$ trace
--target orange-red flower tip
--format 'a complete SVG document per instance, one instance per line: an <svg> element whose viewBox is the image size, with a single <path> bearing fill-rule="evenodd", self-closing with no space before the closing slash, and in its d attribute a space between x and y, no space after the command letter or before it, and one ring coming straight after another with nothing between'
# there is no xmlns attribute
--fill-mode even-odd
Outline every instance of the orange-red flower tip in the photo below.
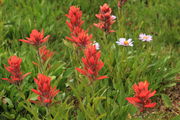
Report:
<svg viewBox="0 0 180 120"><path fill-rule="evenodd" d="M146 80L145 82L139 82L138 85L136 84L133 85L133 88L135 93L134 97L127 97L126 99L127 101L140 109L140 112L142 112L146 109L144 108L152 108L156 106L156 103L152 103L150 99L156 92L156 91L151 92L151 90L148 90L149 84Z"/></svg>
<svg viewBox="0 0 180 120"><path fill-rule="evenodd" d="M40 47L43 43L47 42L50 36L51 35L46 35L48 36L44 37L44 31L43 29L40 33L38 30L35 29L33 30L32 31L29 38L27 36L26 39L20 39L18 40L32 45L36 47Z"/></svg>
<svg viewBox="0 0 180 120"><path fill-rule="evenodd" d="M38 79L34 78L35 83L38 85L38 89L37 90L33 89L32 88L32 92L33 92L38 95L39 95L38 98L38 102L34 101L31 102L36 103L40 103L42 105L46 106L51 104L54 98L59 92L59 90L56 90L56 87L52 88L50 84L51 78L42 74L38 74L37 78Z"/></svg>
<svg viewBox="0 0 180 120"><path fill-rule="evenodd" d="M83 61L84 67L82 69L78 68L76 68L77 71L82 74L89 78L90 81L100 80L102 79L109 78L106 76L99 76L99 72L102 68L104 65L104 64L100 59L100 55L101 57L100 51L98 51L96 50L96 46L94 45L90 45L85 48L84 53L85 57L82 58L82 63Z"/></svg>
<svg viewBox="0 0 180 120"><path fill-rule="evenodd" d="M11 74L10 78L2 78L2 79L7 81L13 84L15 84L19 85L25 77L31 73L32 72L27 73L23 75L21 71L20 67L22 60L22 59L16 56L11 56L8 60L8 62L9 66L4 65L5 69Z"/></svg>

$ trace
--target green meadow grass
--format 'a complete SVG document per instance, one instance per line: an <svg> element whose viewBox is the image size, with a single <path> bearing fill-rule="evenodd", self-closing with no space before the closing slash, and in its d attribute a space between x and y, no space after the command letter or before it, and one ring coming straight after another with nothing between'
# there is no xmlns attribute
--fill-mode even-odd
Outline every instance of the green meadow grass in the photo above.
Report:
<svg viewBox="0 0 180 120"><path fill-rule="evenodd" d="M0 74L0 78L8 77L9 73L5 70L3 65L7 63L7 59L12 55L17 55L23 59L21 67L23 73L32 72L24 81L22 87L22 91L17 90L15 86L5 81L0 80L0 120L42 120L40 119L53 120L127 120L132 119L141 120L142 116L138 115L138 110L124 99L133 95L132 85L141 81L149 81L151 90L157 90L156 95L152 98L161 98L164 90L176 85L175 77L180 71L180 36L179 32L180 28L180 19L179 12L180 0L149 0L148 5L144 4L146 0L128 0L121 10L118 9L116 0L0 0ZM93 36L92 40L100 43L101 58L105 65L99 75L106 75L110 78L94 82L93 86L87 86L87 78L76 71L75 68L81 66L81 58L83 54L76 56L76 51L73 45L64 37L69 36L70 32L66 24L66 15L71 5L75 5L81 8L84 22L83 28L88 30ZM50 70L46 74L52 77L52 84L62 91L56 96L55 100L61 102L50 108L49 115L44 108L30 103L28 99L38 96L31 92L31 88L36 88L33 78L40 72L32 62L36 60L35 51L32 46L18 41L26 37L31 33L32 29L44 30L46 35L52 35L46 45L50 49L56 53L50 62L52 66ZM92 25L98 22L95 16L99 11L99 6L105 3L108 3L113 11L113 15L117 16L116 22L112 28L117 32L109 34L105 39L103 32ZM134 42L134 47L128 47L118 46L115 42L121 37L132 38ZM145 116L146 120L150 119L159 120L164 120L165 113L159 113L159 110L155 108L155 112ZM139 33L145 33L153 36L153 40L147 43L138 40ZM165 99L166 107L171 107L171 100ZM170 115L169 120L174 119L179 119L174 115Z"/></svg>

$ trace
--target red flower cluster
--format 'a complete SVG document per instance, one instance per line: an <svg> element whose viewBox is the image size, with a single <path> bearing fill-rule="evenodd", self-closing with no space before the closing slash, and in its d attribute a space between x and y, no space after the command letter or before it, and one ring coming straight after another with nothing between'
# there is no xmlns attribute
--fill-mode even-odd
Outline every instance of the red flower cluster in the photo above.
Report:
<svg viewBox="0 0 180 120"><path fill-rule="evenodd" d="M83 48L84 48L91 43L93 42L90 41L92 37L92 35L88 35L87 31L82 30L78 35L79 36L71 36L71 38L67 37L65 38L75 43L76 45L77 46Z"/></svg>
<svg viewBox="0 0 180 120"><path fill-rule="evenodd" d="M26 43L31 44L36 47L40 47L42 44L43 43L44 43L49 40L47 39L51 36L49 35L44 38L44 31L43 30L40 32L39 32L35 29L33 30L32 31L30 35L30 38L26 37L27 40L22 39L18 40Z"/></svg>
<svg viewBox="0 0 180 120"><path fill-rule="evenodd" d="M145 82L139 82L138 86L136 83L135 85L134 83L133 88L135 92L135 93L134 97L127 97L126 100L130 101L128 102L134 105L140 109L140 112L142 112L146 109L144 108L150 108L155 107L156 103L152 103L150 99L150 97L155 96L153 95L157 92L155 91L151 92L151 89L149 92L148 88L149 84L146 80Z"/></svg>
<svg viewBox="0 0 180 120"><path fill-rule="evenodd" d="M92 42L90 41L92 37L92 35L88 35L88 31L87 30L83 30L81 27L84 22L84 21L81 20L82 15L82 11L79 10L81 9L74 6L71 6L69 12L66 16L68 17L70 21L68 22L67 20L66 23L70 29L71 33L70 36L71 34L71 38L67 37L65 38L72 42L76 44L75 45L79 47L84 48Z"/></svg>
<svg viewBox="0 0 180 120"><path fill-rule="evenodd" d="M38 97L38 101L30 100L32 103L40 104L45 106L49 106L52 102L52 101L54 98L59 92L60 91L55 88L57 87L52 88L50 84L51 78L46 76L42 74L38 74L37 78L38 79L34 78L35 83L38 85L38 90L32 89L32 90L35 94L39 95Z"/></svg>
<svg viewBox="0 0 180 120"><path fill-rule="evenodd" d="M121 8L122 8L122 6L128 1L126 0L119 0L118 3L118 7Z"/></svg>
<svg viewBox="0 0 180 120"><path fill-rule="evenodd" d="M100 76L99 78L98 73L101 70L104 65L104 64L100 59L100 55L101 57L100 51L96 51L96 49L95 45L90 45L85 49L84 53L85 55L86 56L82 58L82 61L84 65L84 68L83 69L77 68L75 69L79 72L84 75L88 77L91 83L96 80L98 80L108 78L107 76Z"/></svg>
<svg viewBox="0 0 180 120"><path fill-rule="evenodd" d="M44 63L51 58L54 54L54 52L52 52L45 47L47 46L44 46L40 48L39 49L40 56L43 61L43 63Z"/></svg>
<svg viewBox="0 0 180 120"><path fill-rule="evenodd" d="M11 56L8 60L8 62L9 66L4 65L5 69L11 74L10 79L6 78L2 78L3 80L7 80L9 82L13 84L15 84L19 85L26 76L30 74L31 73L27 73L23 75L22 74L22 73L20 69L20 64L21 66L22 59L17 57L18 56Z"/></svg>
<svg viewBox="0 0 180 120"><path fill-rule="evenodd" d="M99 28L105 32L107 33L116 32L113 30L111 30L111 27L114 22L115 22L114 18L111 14L112 10L111 9L108 5L108 4L105 3L103 6L100 6L100 10L99 14L96 14L96 16L100 21L100 22L96 24L94 22L94 26L98 27Z"/></svg>
<svg viewBox="0 0 180 120"><path fill-rule="evenodd" d="M68 22L67 20L66 23L70 29L70 31L71 31L73 36L77 36L80 31L81 33L82 29L81 27L84 22L84 21L81 20L82 15L82 11L79 10L81 9L74 6L71 6L69 10L69 13L65 15L69 18L70 21Z"/></svg>

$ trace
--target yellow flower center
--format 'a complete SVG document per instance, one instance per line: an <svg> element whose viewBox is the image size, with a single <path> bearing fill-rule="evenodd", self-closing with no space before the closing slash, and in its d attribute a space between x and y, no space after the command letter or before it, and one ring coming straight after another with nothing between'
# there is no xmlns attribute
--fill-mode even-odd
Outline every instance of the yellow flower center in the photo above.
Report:
<svg viewBox="0 0 180 120"><path fill-rule="evenodd" d="M130 43L128 41L124 41L124 45L128 45Z"/></svg>
<svg viewBox="0 0 180 120"><path fill-rule="evenodd" d="M143 39L148 39L148 36L144 36Z"/></svg>

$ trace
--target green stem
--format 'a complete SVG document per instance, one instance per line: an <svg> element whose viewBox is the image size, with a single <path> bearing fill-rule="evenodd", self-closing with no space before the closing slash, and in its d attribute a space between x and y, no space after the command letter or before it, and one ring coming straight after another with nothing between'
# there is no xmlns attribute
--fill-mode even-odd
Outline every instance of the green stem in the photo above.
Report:
<svg viewBox="0 0 180 120"><path fill-rule="evenodd" d="M39 64L39 68L41 73L44 73L43 69L43 65L40 54L39 49L35 49L37 50L37 59Z"/></svg>
<svg viewBox="0 0 180 120"><path fill-rule="evenodd" d="M109 88L107 88L106 97L106 101L107 111L107 115L109 115L109 109L111 108L108 108L108 94Z"/></svg>
<svg viewBox="0 0 180 120"><path fill-rule="evenodd" d="M49 120L50 117L52 119L50 114L50 110L48 106L45 107L46 111L46 118Z"/></svg>
<svg viewBox="0 0 180 120"><path fill-rule="evenodd" d="M21 86L17 86L17 87L19 94L24 101L25 99L25 95L24 94Z"/></svg>
<svg viewBox="0 0 180 120"><path fill-rule="evenodd" d="M95 83L93 83L89 86L91 86L92 92L92 97L95 93Z"/></svg>
<svg viewBox="0 0 180 120"><path fill-rule="evenodd" d="M123 25L123 20L124 20L123 16L123 12L122 8L118 8L118 21L117 19L118 24L118 28L120 28L120 33L118 32L121 37L124 37L125 31L125 29Z"/></svg>
<svg viewBox="0 0 180 120"><path fill-rule="evenodd" d="M104 45L107 45L108 41L107 40L107 36L106 32L103 32L103 41Z"/></svg>

